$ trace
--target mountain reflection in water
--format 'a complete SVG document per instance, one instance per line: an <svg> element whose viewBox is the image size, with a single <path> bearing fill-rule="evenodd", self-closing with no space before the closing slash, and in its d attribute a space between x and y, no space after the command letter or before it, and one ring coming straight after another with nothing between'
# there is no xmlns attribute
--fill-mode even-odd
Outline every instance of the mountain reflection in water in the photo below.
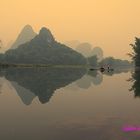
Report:
<svg viewBox="0 0 140 140"><path fill-rule="evenodd" d="M16 90L22 101L27 105L31 104L32 101L37 95L41 103L46 103L48 102L55 91L56 90L62 87L64 87L70 83L80 78L85 74L86 70L84 69L62 69L48 68L50 69L42 68L27 68L17 69L14 68L10 69L6 69L3 73L6 79L10 81L12 85Z"/></svg>
<svg viewBox="0 0 140 140"><path fill-rule="evenodd" d="M59 89L65 87L68 89L72 90L76 90L76 88L86 89L91 88L89 87L93 85L95 86L100 85L103 81L103 74L112 76L114 74L118 74L122 72L128 72L128 70L118 70L109 72L105 71L106 72L102 73L99 71L90 71L84 68L47 68L8 68L0 71L0 77L1 75L0 83L0 89L2 85L4 80L1 80L3 76L4 77L8 80L15 89L18 95L21 99L24 104L26 105L30 105L35 97L37 96L42 104L49 102L49 101L57 89Z"/></svg>

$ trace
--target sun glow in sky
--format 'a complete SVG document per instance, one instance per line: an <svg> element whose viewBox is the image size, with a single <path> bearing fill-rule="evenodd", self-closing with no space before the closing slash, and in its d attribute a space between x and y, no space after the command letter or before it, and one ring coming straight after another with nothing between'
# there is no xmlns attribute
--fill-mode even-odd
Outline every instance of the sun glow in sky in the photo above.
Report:
<svg viewBox="0 0 140 140"><path fill-rule="evenodd" d="M16 0L0 0L0 39L4 40L6 43L11 40L15 40L16 36L25 25L28 24L32 25L32 26L37 33L41 27L44 26L48 27L52 32L58 41L63 42L73 40L78 40L82 42L89 42L95 46L100 46L104 51L105 56L113 56L117 58L130 59L125 53L131 52L131 48L129 44L134 42L134 36L140 37L140 0L68 0L70 1L64 0L22 0L24 1Z"/></svg>

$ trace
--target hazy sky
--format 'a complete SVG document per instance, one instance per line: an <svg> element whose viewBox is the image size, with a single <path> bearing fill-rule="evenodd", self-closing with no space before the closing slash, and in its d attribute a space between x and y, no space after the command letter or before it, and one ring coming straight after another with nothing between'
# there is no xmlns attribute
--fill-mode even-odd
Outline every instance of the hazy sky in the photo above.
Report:
<svg viewBox="0 0 140 140"><path fill-rule="evenodd" d="M49 28L55 36L58 41L63 42L71 40L78 40L82 42L89 42L93 44L93 46L100 46L104 51L106 56L111 55L118 58L127 58L129 57L125 54L131 50L129 44L134 42L134 37L136 36L140 37L140 0L22 0L0 0L0 38L7 42L15 39L20 30L27 24L31 24L36 32L43 26L45 26Z"/></svg>

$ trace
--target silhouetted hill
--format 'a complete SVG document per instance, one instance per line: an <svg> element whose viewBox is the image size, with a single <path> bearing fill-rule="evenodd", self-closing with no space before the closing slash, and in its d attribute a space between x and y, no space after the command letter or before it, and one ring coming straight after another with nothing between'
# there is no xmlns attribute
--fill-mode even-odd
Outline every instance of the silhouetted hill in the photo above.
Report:
<svg viewBox="0 0 140 140"><path fill-rule="evenodd" d="M86 59L81 54L66 46L56 41L49 29L43 27L40 31L38 35L37 35L30 41L24 44L20 45L17 49L9 50L5 53L5 62L7 63L26 64L45 64L68 65L82 65L86 64Z"/></svg>
<svg viewBox="0 0 140 140"><path fill-rule="evenodd" d="M30 25L26 25L22 30L18 36L16 40L12 45L10 49L14 49L18 48L18 46L27 42L34 38L36 35L36 33L35 33Z"/></svg>
<svg viewBox="0 0 140 140"><path fill-rule="evenodd" d="M92 56L91 55L92 45L88 43L83 43L79 44L76 48L76 51L82 54L86 57Z"/></svg>
<svg viewBox="0 0 140 140"><path fill-rule="evenodd" d="M103 51L100 47L96 47L92 48L94 47L89 43L83 43L79 44L76 48L76 51L82 54L86 57L89 58L95 56L96 56L98 61L101 61L103 58Z"/></svg>
<svg viewBox="0 0 140 140"><path fill-rule="evenodd" d="M104 55L103 51L100 47L97 47L93 48L91 52L91 56L97 56L98 61L101 61L103 59L103 55Z"/></svg>

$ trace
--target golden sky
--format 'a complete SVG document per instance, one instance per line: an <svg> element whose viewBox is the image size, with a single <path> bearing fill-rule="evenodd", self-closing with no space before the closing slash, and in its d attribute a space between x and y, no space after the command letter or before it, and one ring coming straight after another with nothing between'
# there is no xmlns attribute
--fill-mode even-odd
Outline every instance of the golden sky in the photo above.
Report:
<svg viewBox="0 0 140 140"><path fill-rule="evenodd" d="M47 27L51 30L55 37L58 41L63 42L73 40L78 40L82 42L89 42L95 46L100 46L104 51L106 57L110 55L119 58L129 59L127 55L126 57L126 53L131 51L129 44L134 42L134 37L136 36L140 37L140 0L22 0L0 0L0 38L7 42L11 40L15 40L16 37L19 32L26 24L30 24L36 32L43 26Z"/></svg>

